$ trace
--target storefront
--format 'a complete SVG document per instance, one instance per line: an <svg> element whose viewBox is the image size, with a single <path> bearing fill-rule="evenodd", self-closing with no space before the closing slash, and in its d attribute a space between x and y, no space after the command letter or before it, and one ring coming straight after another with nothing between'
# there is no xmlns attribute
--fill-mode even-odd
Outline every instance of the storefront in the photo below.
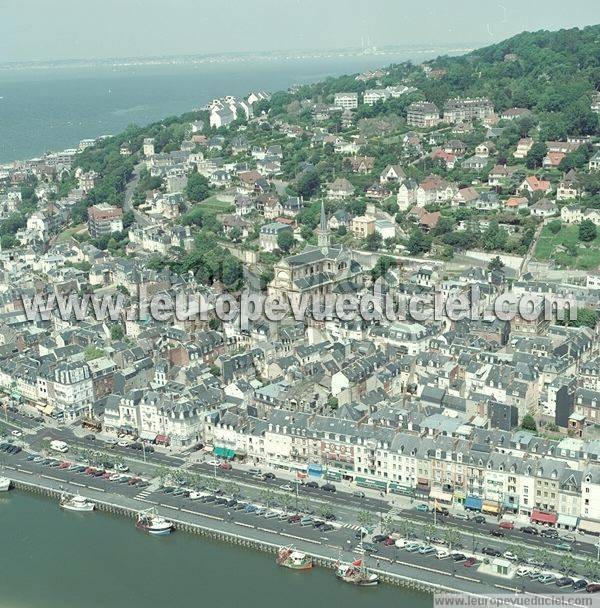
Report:
<svg viewBox="0 0 600 608"><path fill-rule="evenodd" d="M171 443L169 437L163 434L160 434L156 436L155 440L156 444L160 445L167 446ZM235 451L234 454L235 456Z"/></svg>
<svg viewBox="0 0 600 608"><path fill-rule="evenodd" d="M414 496L415 492L413 487L408 486L404 486L396 482L390 482L388 488L389 492L396 494L408 496Z"/></svg>
<svg viewBox="0 0 600 608"><path fill-rule="evenodd" d="M591 534L596 535L600 535L600 521L597 521L581 519L578 526L579 530Z"/></svg>
<svg viewBox="0 0 600 608"><path fill-rule="evenodd" d="M574 516L571 516L560 514L557 520L557 527L567 530L576 530L578 522L578 517Z"/></svg>
<svg viewBox="0 0 600 608"><path fill-rule="evenodd" d="M465 500L464 507L468 510L480 512L482 510L483 502L480 498L472 496L468 496Z"/></svg>
<svg viewBox="0 0 600 608"><path fill-rule="evenodd" d="M549 512L545 512L537 509L533 509L530 518L532 523L538 523L550 525L556 525L558 518L557 514Z"/></svg>
<svg viewBox="0 0 600 608"><path fill-rule="evenodd" d="M233 459L235 456L235 451L229 448L214 446L213 452L215 456L229 460ZM158 442L158 436L157 439Z"/></svg>
<svg viewBox="0 0 600 608"><path fill-rule="evenodd" d="M375 489L381 491L387 492L387 482L385 481L356 476L355 481L358 486L368 488Z"/></svg>
<svg viewBox="0 0 600 608"><path fill-rule="evenodd" d="M512 495L505 495L502 505L504 511L516 513L519 509L519 500L518 496Z"/></svg>
<svg viewBox="0 0 600 608"><path fill-rule="evenodd" d="M313 463L315 464L309 464L307 470L308 475L311 477L321 477L323 473L323 468L321 464Z"/></svg>
<svg viewBox="0 0 600 608"><path fill-rule="evenodd" d="M430 491L430 499L442 503L451 504L453 500L453 493L445 492L440 489L435 488Z"/></svg>
<svg viewBox="0 0 600 608"><path fill-rule="evenodd" d="M423 498L428 498L431 490L428 479L419 478L417 481L417 485L415 489L415 496Z"/></svg>
<svg viewBox="0 0 600 608"><path fill-rule="evenodd" d="M500 513L500 503L493 501L483 501L481 511L488 514L497 515Z"/></svg>

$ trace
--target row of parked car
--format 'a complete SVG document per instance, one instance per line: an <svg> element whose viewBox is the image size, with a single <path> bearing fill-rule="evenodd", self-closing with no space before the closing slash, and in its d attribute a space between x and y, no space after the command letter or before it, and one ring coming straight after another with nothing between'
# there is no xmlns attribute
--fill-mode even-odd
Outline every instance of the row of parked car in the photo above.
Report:
<svg viewBox="0 0 600 608"><path fill-rule="evenodd" d="M198 501L204 503L210 503L236 511L250 514L267 519L275 519L302 526L311 526L325 532L333 530L334 526L330 522L336 519L335 514L329 513L320 518L315 517L313 513L299 513L291 514L281 509L270 507L241 500L241 497L226 497L222 491L211 492L206 490L189 490L184 488L172 486L162 487L162 493L174 496Z"/></svg>
<svg viewBox="0 0 600 608"><path fill-rule="evenodd" d="M539 568L527 566L521 566L516 571L516 575L522 578L529 578L537 581L543 584L554 584L561 589L570 588L575 591L585 590L590 593L600 592L600 583L590 583L586 580L582 578L574 578L566 576L558 576L551 572L543 572Z"/></svg>
<svg viewBox="0 0 600 608"><path fill-rule="evenodd" d="M83 464L50 458L29 454L26 459L42 466L70 471L74 473L104 479L113 482L125 484L142 488L150 485L148 481L136 476L124 474L130 469L125 465L109 463L104 463L104 468L91 466Z"/></svg>
<svg viewBox="0 0 600 608"><path fill-rule="evenodd" d="M20 453L22 450L22 448L18 446L11 443L5 442L1 443L0 444L0 451L3 452L14 455Z"/></svg>

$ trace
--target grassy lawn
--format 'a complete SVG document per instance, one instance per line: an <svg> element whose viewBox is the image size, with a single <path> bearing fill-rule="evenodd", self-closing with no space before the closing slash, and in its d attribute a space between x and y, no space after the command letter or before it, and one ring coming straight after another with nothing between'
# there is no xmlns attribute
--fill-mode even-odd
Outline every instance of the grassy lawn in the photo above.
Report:
<svg viewBox="0 0 600 608"><path fill-rule="evenodd" d="M589 243L583 243L578 240L578 225L563 225L561 229L557 234L553 234L547 225L543 229L535 251L535 257L539 260L552 260L564 267L580 269L589 269L600 268L600 235L593 241ZM577 249L577 256L573 256L562 249L568 246L575 246Z"/></svg>
<svg viewBox="0 0 600 608"><path fill-rule="evenodd" d="M225 213L232 210L233 206L229 203L219 200L218 195L214 195L198 203L203 207L208 208L218 213Z"/></svg>
<svg viewBox="0 0 600 608"><path fill-rule="evenodd" d="M70 228L66 229L60 233L57 237L56 242L60 244L67 241L75 234L85 231L87 225L81 224Z"/></svg>

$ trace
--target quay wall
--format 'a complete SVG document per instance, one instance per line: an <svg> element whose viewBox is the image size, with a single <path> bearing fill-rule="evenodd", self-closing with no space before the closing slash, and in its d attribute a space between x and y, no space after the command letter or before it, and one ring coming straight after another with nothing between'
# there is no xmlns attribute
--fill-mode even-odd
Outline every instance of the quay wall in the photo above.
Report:
<svg viewBox="0 0 600 608"><path fill-rule="evenodd" d="M241 534L218 529L210 526L190 522L169 514L167 518L174 523L176 530L207 537L216 540L267 553L275 554L281 545ZM468 593L457 588L433 583L429 581L401 575L379 568L370 568L369 570L378 574L382 582L400 587L427 593L440 592L461 592ZM43 484L43 479L39 482L19 480L12 477L13 487L17 490L40 495L58 500L63 492L73 491L59 489ZM101 498L93 497L97 509L104 512L133 519L141 509L118 504ZM318 552L317 547L321 546L321 542L285 534L280 534L285 538L315 544L315 551L309 550L303 547L302 551L311 556L316 566L334 570L337 559L322 555ZM189 511L190 514L219 521L225 521L221 518L201 513ZM187 512L187 510L159 504L158 507L172 510L174 514L180 512ZM416 572L420 569L424 570L423 577L428 568L415 567ZM379 561L388 562L387 558L379 557ZM254 528L248 525L248 534Z"/></svg>

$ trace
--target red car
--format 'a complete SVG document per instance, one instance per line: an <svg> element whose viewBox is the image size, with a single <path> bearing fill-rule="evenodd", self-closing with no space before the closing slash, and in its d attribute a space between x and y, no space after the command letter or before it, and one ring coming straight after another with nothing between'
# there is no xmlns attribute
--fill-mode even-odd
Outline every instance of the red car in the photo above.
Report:
<svg viewBox="0 0 600 608"><path fill-rule="evenodd" d="M128 485L134 485L141 480L140 479L140 478L135 477L131 477L128 482Z"/></svg>
<svg viewBox="0 0 600 608"><path fill-rule="evenodd" d="M506 520L504 520L499 522L499 527L507 530L511 530L514 529L514 523L510 521Z"/></svg>
<svg viewBox="0 0 600 608"><path fill-rule="evenodd" d="M223 462L218 465L220 469L225 470L230 470L232 469L232 465L228 462Z"/></svg>
<svg viewBox="0 0 600 608"><path fill-rule="evenodd" d="M477 562L477 561L474 557L470 557L465 560L463 565L466 567L470 567L474 566Z"/></svg>
<svg viewBox="0 0 600 608"><path fill-rule="evenodd" d="M70 465L70 463L65 461L63 462L61 462L59 466L60 469L65 469L69 467Z"/></svg>
<svg viewBox="0 0 600 608"><path fill-rule="evenodd" d="M93 475L96 471L96 469L92 467L87 467L84 472L87 475Z"/></svg>
<svg viewBox="0 0 600 608"><path fill-rule="evenodd" d="M300 515L293 515L288 518L288 523L298 523L302 519Z"/></svg>
<svg viewBox="0 0 600 608"><path fill-rule="evenodd" d="M384 545L389 546L395 545L395 541L393 538L389 537L384 541Z"/></svg>
<svg viewBox="0 0 600 608"><path fill-rule="evenodd" d="M586 590L589 593L593 593L600 592L600 584L596 583L591 583L587 585Z"/></svg>

